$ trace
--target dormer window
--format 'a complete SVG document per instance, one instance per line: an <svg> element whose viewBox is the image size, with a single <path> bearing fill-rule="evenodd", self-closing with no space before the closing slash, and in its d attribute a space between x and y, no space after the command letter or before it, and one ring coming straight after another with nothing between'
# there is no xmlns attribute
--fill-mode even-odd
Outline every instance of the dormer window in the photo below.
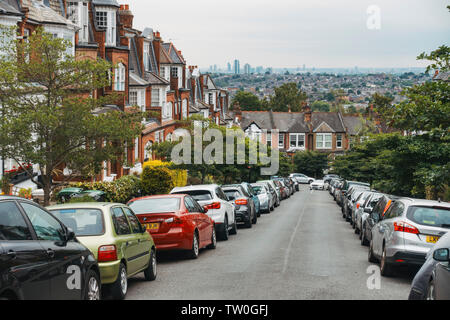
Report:
<svg viewBox="0 0 450 320"><path fill-rule="evenodd" d="M99 28L104 28L106 31L105 44L108 46L116 46L116 13L115 9L109 8L98 8L96 12L96 23Z"/></svg>
<svg viewBox="0 0 450 320"><path fill-rule="evenodd" d="M125 66L121 63L119 63L114 73L114 90L117 91L125 91L125 78L126 70Z"/></svg>
<svg viewBox="0 0 450 320"><path fill-rule="evenodd" d="M79 35L79 42L88 42L89 38L88 33L89 18L88 13L88 2L68 2L68 19L72 21L76 25L80 28Z"/></svg>
<svg viewBox="0 0 450 320"><path fill-rule="evenodd" d="M144 42L143 56L144 64L144 68L146 72L150 71L149 65L150 51L150 44L145 42Z"/></svg>

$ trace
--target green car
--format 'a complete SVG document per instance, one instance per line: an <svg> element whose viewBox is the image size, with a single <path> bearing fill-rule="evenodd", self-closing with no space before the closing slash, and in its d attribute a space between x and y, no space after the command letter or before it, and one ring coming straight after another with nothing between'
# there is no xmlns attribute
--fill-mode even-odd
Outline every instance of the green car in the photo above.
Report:
<svg viewBox="0 0 450 320"><path fill-rule="evenodd" d="M144 271L146 281L152 281L156 279L156 251L154 242L151 236L141 224L133 212L128 206L121 204L92 202L94 203L87 203L66 204L53 206L46 208L57 217L68 227L74 231L78 241L91 250L98 262L100 269L101 282L111 294L114 299L125 299L128 287L128 279Z"/></svg>
<svg viewBox="0 0 450 320"><path fill-rule="evenodd" d="M84 189L73 187L69 188L66 188L62 190L58 193L57 198L58 202L63 203L64 203L71 199L72 197L73 196L82 192L83 190Z"/></svg>

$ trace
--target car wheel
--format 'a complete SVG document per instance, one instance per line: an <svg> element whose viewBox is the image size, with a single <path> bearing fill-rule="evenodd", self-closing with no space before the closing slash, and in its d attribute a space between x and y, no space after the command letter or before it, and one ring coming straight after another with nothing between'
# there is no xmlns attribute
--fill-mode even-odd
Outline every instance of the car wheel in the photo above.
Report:
<svg viewBox="0 0 450 320"><path fill-rule="evenodd" d="M217 240L216 233L214 225L212 229L211 244L206 247L209 249L216 249L217 245Z"/></svg>
<svg viewBox="0 0 450 320"><path fill-rule="evenodd" d="M228 240L229 236L228 223L228 219L226 215L225 218L223 225L222 223L221 237L220 235L221 240L225 241Z"/></svg>
<svg viewBox="0 0 450 320"><path fill-rule="evenodd" d="M198 237L197 232L194 232L193 240L192 244L192 248L188 251L188 254L189 258L193 259L197 259L199 255L199 241Z"/></svg>
<svg viewBox="0 0 450 320"><path fill-rule="evenodd" d="M156 253L154 249L152 249L150 255L149 265L147 268L144 272L145 279L148 281L153 281L156 279L157 275L157 268Z"/></svg>
<svg viewBox="0 0 450 320"><path fill-rule="evenodd" d="M376 263L377 261L377 260L373 253L373 244L371 240L369 247L368 254L368 261L371 263Z"/></svg>
<svg viewBox="0 0 450 320"><path fill-rule="evenodd" d="M387 277L391 276L392 274L392 266L387 262L386 249L384 246L380 263L381 275Z"/></svg>
<svg viewBox="0 0 450 320"><path fill-rule="evenodd" d="M256 224L257 223L258 215L256 213L256 211L252 220L252 224Z"/></svg>
<svg viewBox="0 0 450 320"><path fill-rule="evenodd" d="M116 280L111 286L111 294L114 300L123 300L126 296L128 288L128 284L127 271L125 265L122 263L120 263L118 276Z"/></svg>
<svg viewBox="0 0 450 320"><path fill-rule="evenodd" d="M367 240L365 235L366 235L365 231L365 227L362 227L361 234L361 245L363 246L367 246L368 244L368 240Z"/></svg>
<svg viewBox="0 0 450 320"><path fill-rule="evenodd" d="M433 278L430 282L428 287L426 300L436 300L435 291L435 287L434 280Z"/></svg>
<svg viewBox="0 0 450 320"><path fill-rule="evenodd" d="M234 221L233 226L230 232L231 235L236 235L238 231L236 230L238 229L237 226L236 215Z"/></svg>
<svg viewBox="0 0 450 320"><path fill-rule="evenodd" d="M101 298L101 286L99 276L95 271L91 270L89 270L86 276L86 278L85 295L84 300L100 300Z"/></svg>

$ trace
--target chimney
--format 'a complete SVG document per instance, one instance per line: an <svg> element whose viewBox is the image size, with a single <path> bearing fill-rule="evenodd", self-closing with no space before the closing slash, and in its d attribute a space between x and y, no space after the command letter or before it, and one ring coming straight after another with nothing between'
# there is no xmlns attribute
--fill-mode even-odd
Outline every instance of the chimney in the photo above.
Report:
<svg viewBox="0 0 450 320"><path fill-rule="evenodd" d="M153 41L154 50L155 52L155 57L157 62L158 68L159 71L160 69L160 62L161 48L161 44L162 40L159 31L156 31Z"/></svg>
<svg viewBox="0 0 450 320"><path fill-rule="evenodd" d="M127 4L125 5L120 5L119 16L120 14L120 20L123 26L123 27L132 29L131 28L133 27L133 21L134 17L132 13L129 9L129 5Z"/></svg>
<svg viewBox="0 0 450 320"><path fill-rule="evenodd" d="M303 110L305 115L304 116L305 122L307 123L311 123L312 119L312 112L310 106L306 103L304 103L304 105Z"/></svg>

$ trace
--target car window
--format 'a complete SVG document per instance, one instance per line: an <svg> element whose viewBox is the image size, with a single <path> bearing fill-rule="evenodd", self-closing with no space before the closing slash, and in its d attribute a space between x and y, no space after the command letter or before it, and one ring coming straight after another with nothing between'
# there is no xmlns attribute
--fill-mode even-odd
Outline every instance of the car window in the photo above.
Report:
<svg viewBox="0 0 450 320"><path fill-rule="evenodd" d="M132 202L127 205L137 214L165 213L174 212L180 210L180 198L175 197L173 198L156 198L140 199Z"/></svg>
<svg viewBox="0 0 450 320"><path fill-rule="evenodd" d="M114 227L115 230L117 235L126 235L131 233L130 225L129 224L124 213L120 207L114 207L116 208L112 208L111 213L112 218Z"/></svg>
<svg viewBox="0 0 450 320"><path fill-rule="evenodd" d="M104 227L103 214L101 210L97 209L81 208L76 209L65 209L51 210L52 214L54 215L62 222L68 227L72 229L76 236L96 236L104 234Z"/></svg>
<svg viewBox="0 0 450 320"><path fill-rule="evenodd" d="M189 197L185 197L184 202L185 200L185 205L188 211L188 212L192 213L196 212L196 210L194 204L192 200L193 199Z"/></svg>
<svg viewBox="0 0 450 320"><path fill-rule="evenodd" d="M205 201L212 200L213 198L211 193L207 190L191 190L187 191L181 191L173 193L175 194L187 194L189 195L197 201Z"/></svg>
<svg viewBox="0 0 450 320"><path fill-rule="evenodd" d="M450 228L450 209L443 207L429 207L417 206L413 206L408 209L407 218L416 223L427 226L439 227Z"/></svg>
<svg viewBox="0 0 450 320"><path fill-rule="evenodd" d="M190 198L193 204L195 211L196 212L203 213L204 211L204 210L200 204L194 199Z"/></svg>
<svg viewBox="0 0 450 320"><path fill-rule="evenodd" d="M31 233L25 221L25 220L15 202L9 201L4 202L0 202L0 240L20 241L21 240L32 240Z"/></svg>
<svg viewBox="0 0 450 320"><path fill-rule="evenodd" d="M35 205L22 202L20 203L32 225L38 239L48 241L63 241L65 232L61 223L52 216L47 212L40 208Z"/></svg>
<svg viewBox="0 0 450 320"><path fill-rule="evenodd" d="M216 191L216 195L221 199L225 201L229 201L228 200L226 196L221 188L217 188Z"/></svg>
<svg viewBox="0 0 450 320"><path fill-rule="evenodd" d="M122 208L126 215L128 219L132 229L133 233L141 233L142 228L139 221L134 214L130 209L126 207L122 207Z"/></svg>

